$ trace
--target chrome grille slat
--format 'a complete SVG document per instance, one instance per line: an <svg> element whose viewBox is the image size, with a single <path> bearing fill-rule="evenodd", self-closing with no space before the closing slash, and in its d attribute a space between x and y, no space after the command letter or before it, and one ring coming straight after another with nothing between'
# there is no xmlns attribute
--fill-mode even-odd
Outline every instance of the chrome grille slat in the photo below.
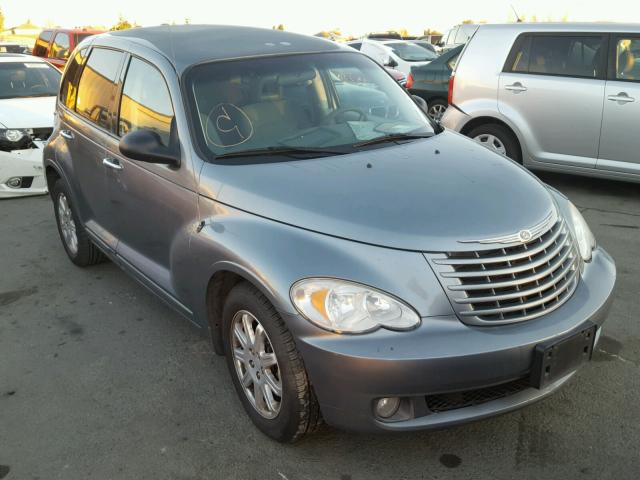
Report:
<svg viewBox="0 0 640 480"><path fill-rule="evenodd" d="M478 257L466 259L453 258L441 259L435 259L434 262L441 265L476 265L480 263L499 263L507 261L515 261L524 259L538 254L549 247L552 243L556 241L559 236L564 233L562 228L557 228L556 230L550 238L537 245L533 248L527 249L521 253L491 257ZM532 244L536 243L534 240Z"/></svg>
<svg viewBox="0 0 640 480"><path fill-rule="evenodd" d="M538 285L534 288L526 290L522 290L516 285L517 291L513 293L481 297L471 297L455 300L458 303L482 303L499 301L512 299L522 297L526 297L543 292L551 288L564 279L574 266L572 264L568 264L562 268L564 272L558 275L551 276L549 281L543 284Z"/></svg>
<svg viewBox="0 0 640 480"><path fill-rule="evenodd" d="M477 316L490 315L502 313L507 313L522 310L526 310L546 303L563 293L571 284L573 277L569 277L559 288L554 289L551 293L543 297L533 301L524 303L520 303L512 306L489 309L476 309L472 311L462 312L460 314L467 316L472 315Z"/></svg>
<svg viewBox="0 0 640 480"><path fill-rule="evenodd" d="M550 223L531 240L526 242L514 242L507 245L500 242L487 249L426 255L443 285L459 318L465 323L477 325L498 325L530 320L547 314L559 308L573 293L577 287L579 279L580 261L573 237L563 219L554 214L555 223Z"/></svg>
<svg viewBox="0 0 640 480"><path fill-rule="evenodd" d="M552 274L553 271L557 270L558 266L554 265L532 275L502 282L456 285L452 285L448 287L451 290L468 291L481 290L510 287L511 286L517 286L532 282L536 282ZM563 263L572 254L572 250L568 249L559 260L559 263Z"/></svg>
<svg viewBox="0 0 640 480"><path fill-rule="evenodd" d="M547 263L563 250L571 247L563 243L559 243L551 252L545 254L544 256L529 264L525 264L517 267L512 267L503 269L474 271L452 272L450 273L446 272L442 274L444 277L463 278L481 277L501 275L508 275L513 273L517 273L541 266Z"/></svg>

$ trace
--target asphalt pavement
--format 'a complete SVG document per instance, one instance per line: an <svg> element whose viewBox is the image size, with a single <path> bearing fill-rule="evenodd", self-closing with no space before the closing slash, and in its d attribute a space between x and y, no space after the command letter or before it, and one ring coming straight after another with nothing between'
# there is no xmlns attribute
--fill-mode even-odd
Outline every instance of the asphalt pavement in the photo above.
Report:
<svg viewBox="0 0 640 480"><path fill-rule="evenodd" d="M594 358L558 393L525 409L503 416L445 430L395 435L366 435L349 433L326 427L296 445L281 445L266 438L253 427L236 396L223 358L214 356L205 337L110 262L86 269L77 268L66 258L57 233L50 198L40 197L0 201L0 454L0 480L205 479L341 480L388 479L640 479L640 185L548 174L541 177L571 198L580 207L599 241L615 258L618 268L618 287L613 308Z"/></svg>

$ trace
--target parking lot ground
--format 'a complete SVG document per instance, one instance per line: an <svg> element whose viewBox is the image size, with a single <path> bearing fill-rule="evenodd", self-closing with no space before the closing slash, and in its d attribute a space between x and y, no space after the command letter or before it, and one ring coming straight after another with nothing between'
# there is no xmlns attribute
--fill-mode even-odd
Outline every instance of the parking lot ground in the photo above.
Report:
<svg viewBox="0 0 640 480"><path fill-rule="evenodd" d="M296 445L281 445L267 439L253 427L237 399L223 358L212 355L207 339L109 262L83 270L68 262L59 240L49 197L0 201L0 478L25 480L124 479L263 479L286 480L332 479L336 480L385 479L636 479L640 477L640 250L640 185L545 174L543 179L569 196L582 209L598 240L616 258L618 269L617 297L594 359L559 393L522 411L447 430L396 435L359 435L326 428Z"/></svg>

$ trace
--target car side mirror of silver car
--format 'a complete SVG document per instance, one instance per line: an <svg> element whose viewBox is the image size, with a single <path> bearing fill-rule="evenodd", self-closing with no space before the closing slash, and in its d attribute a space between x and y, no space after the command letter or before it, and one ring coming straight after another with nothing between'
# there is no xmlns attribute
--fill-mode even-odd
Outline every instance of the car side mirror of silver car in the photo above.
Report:
<svg viewBox="0 0 640 480"><path fill-rule="evenodd" d="M164 164L170 165L176 167L180 165L180 154L177 141L170 140L170 145L176 145L176 147L168 147L164 145L158 133L152 130L146 129L139 129L126 134L121 139L119 143L119 149L122 154L131 159L149 163Z"/></svg>
<svg viewBox="0 0 640 480"><path fill-rule="evenodd" d="M416 95L412 95L412 97L414 101L421 109L424 113L428 113L428 104L423 98Z"/></svg>

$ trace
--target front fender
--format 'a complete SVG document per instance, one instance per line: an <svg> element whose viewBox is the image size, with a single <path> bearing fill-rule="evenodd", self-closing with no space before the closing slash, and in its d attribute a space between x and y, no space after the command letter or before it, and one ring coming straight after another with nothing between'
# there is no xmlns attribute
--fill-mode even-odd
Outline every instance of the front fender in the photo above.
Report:
<svg viewBox="0 0 640 480"><path fill-rule="evenodd" d="M254 215L219 203L205 197L199 197L200 213L204 223L199 233L192 237L191 247L193 263L187 271L191 278L184 280L194 282L196 305L194 310L204 327L207 317L207 290L212 276L221 271L229 271L238 274L255 285L286 318L294 318L296 311L289 298L289 287L299 279L316 276L342 278L372 286L402 299L414 308L422 317L451 315L452 310L439 282L420 253L374 246L337 238L309 231Z"/></svg>

